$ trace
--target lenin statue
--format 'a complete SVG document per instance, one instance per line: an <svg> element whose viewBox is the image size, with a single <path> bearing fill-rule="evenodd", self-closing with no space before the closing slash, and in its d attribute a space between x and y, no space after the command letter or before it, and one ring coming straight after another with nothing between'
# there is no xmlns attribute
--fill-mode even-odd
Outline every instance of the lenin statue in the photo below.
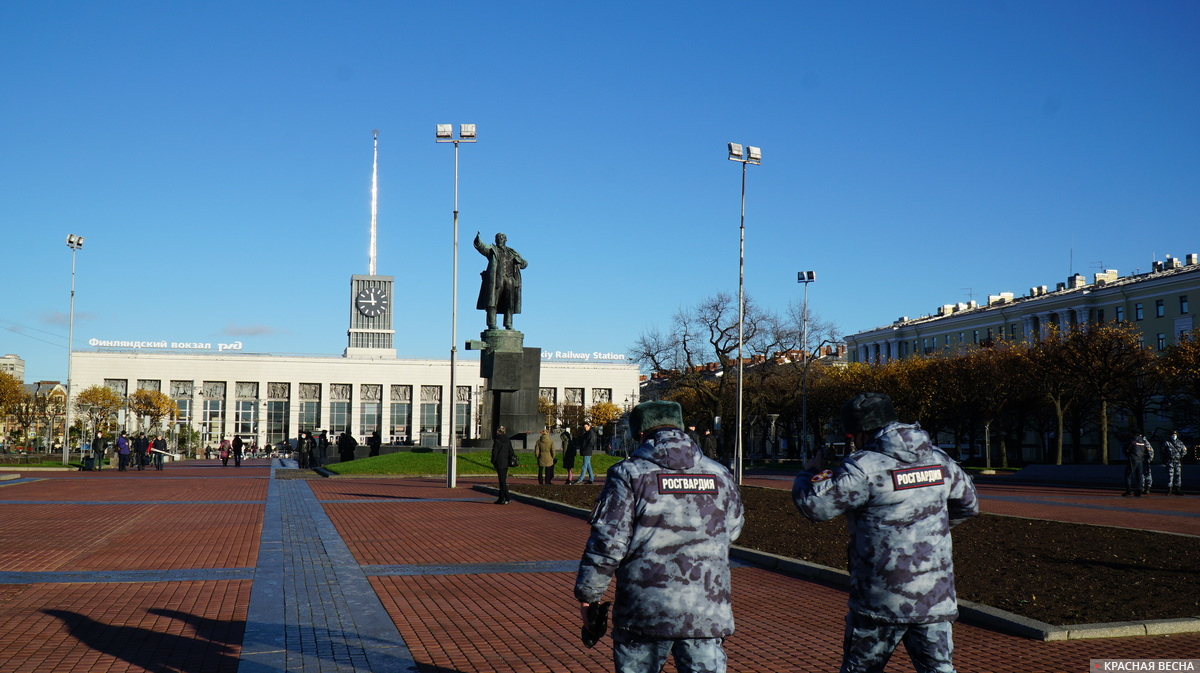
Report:
<svg viewBox="0 0 1200 673"><path fill-rule="evenodd" d="M521 312L521 295L522 287L521 270L527 267L527 262L514 250L506 245L506 235L498 232L495 237L495 245L489 245L482 242L478 231L474 241L475 248L488 259L488 267L481 273L482 281L476 309L487 311L487 329L496 329L496 314L501 313L504 317L504 329L513 329L511 316Z"/></svg>

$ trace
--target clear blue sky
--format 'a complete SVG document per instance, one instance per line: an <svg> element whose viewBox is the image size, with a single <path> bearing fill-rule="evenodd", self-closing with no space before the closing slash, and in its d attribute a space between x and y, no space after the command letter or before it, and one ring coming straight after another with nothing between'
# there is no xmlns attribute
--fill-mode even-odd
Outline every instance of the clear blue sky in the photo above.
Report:
<svg viewBox="0 0 1200 673"><path fill-rule="evenodd" d="M449 357L453 149L433 142L435 123L477 123L480 142L461 148L459 341L475 337L484 321L473 305L484 260L469 245L475 231L503 232L526 259L524 314L516 318L529 346L578 351L625 351L648 326L665 327L675 309L737 286L740 165L726 160L727 141L762 146L764 165L749 168L746 214L746 289L758 302L780 311L803 295L796 271L818 271L809 296L814 311L851 333L934 311L938 305L1063 281L1071 270L1091 275L1100 264L1127 274L1169 254L1200 253L1200 2L1050 2L498 3L302 2L7 2L0 5L0 224L5 262L0 308L0 351L25 357L28 379L65 378L71 232L87 238L78 257L75 338L244 342L246 351L339 354L347 343L349 275L367 272L372 129L380 129L379 272L397 277L397 347L403 356Z"/></svg>

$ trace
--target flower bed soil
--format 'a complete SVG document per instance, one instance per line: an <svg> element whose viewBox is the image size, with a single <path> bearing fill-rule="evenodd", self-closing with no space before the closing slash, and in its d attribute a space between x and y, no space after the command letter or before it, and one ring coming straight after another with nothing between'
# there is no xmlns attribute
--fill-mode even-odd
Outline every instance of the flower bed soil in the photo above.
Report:
<svg viewBox="0 0 1200 673"><path fill-rule="evenodd" d="M998 516L984 514L969 520L952 531L958 597L1055 625L1084 624L1200 616L1200 538L1152 532ZM743 500L746 510L746 525L736 545L846 570L846 525L843 517L816 525L799 514L785 490L743 487ZM591 509L601 486L519 485L512 490L587 509Z"/></svg>

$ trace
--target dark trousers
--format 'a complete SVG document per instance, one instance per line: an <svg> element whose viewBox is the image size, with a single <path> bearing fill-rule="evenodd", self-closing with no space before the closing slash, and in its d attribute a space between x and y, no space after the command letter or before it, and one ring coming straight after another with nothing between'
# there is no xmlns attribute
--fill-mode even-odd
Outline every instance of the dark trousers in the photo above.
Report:
<svg viewBox="0 0 1200 673"><path fill-rule="evenodd" d="M1140 461L1127 463L1125 474L1126 478L1127 492L1136 493L1140 493L1143 489L1144 483L1144 464Z"/></svg>
<svg viewBox="0 0 1200 673"><path fill-rule="evenodd" d="M546 467L538 466L538 484L551 484L554 476L554 465Z"/></svg>
<svg viewBox="0 0 1200 673"><path fill-rule="evenodd" d="M507 477L508 467L497 468L498 485L499 491L498 501L505 501L509 500L509 492L507 484Z"/></svg>
<svg viewBox="0 0 1200 673"><path fill-rule="evenodd" d="M235 467L240 467L242 457L240 452L233 452L233 456L235 464Z"/></svg>
<svg viewBox="0 0 1200 673"><path fill-rule="evenodd" d="M125 453L123 454L118 454L119 457L118 462L120 471L125 471L129 463L130 454Z"/></svg>

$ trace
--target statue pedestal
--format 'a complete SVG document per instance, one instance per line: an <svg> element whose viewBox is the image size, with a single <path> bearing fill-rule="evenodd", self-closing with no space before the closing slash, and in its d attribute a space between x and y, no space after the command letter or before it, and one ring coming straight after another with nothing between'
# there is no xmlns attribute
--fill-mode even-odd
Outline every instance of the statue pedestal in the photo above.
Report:
<svg viewBox="0 0 1200 673"><path fill-rule="evenodd" d="M523 348L523 334L517 330L489 329L480 334L488 346L481 356L481 376L489 382L483 403L482 431L485 438L492 437L497 426L504 425L509 435L540 431L544 426L544 419L537 411L540 389L541 348Z"/></svg>

